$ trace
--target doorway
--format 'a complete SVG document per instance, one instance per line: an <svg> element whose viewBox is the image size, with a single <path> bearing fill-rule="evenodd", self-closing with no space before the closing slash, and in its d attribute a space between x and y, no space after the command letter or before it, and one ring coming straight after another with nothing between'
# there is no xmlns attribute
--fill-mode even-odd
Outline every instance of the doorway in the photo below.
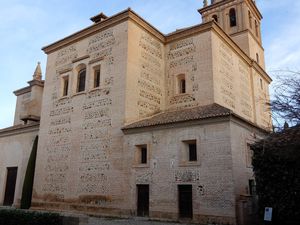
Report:
<svg viewBox="0 0 300 225"><path fill-rule="evenodd" d="M192 194L192 185L178 185L179 203L179 217L182 218L192 219L193 217L193 206L192 201L193 203Z"/></svg>
<svg viewBox="0 0 300 225"><path fill-rule="evenodd" d="M149 216L149 185L137 185L137 216L145 217Z"/></svg>
<svg viewBox="0 0 300 225"><path fill-rule="evenodd" d="M5 193L3 205L6 206L12 206L13 202L14 202L15 190L17 175L17 167L8 167L7 170L7 177L6 182Z"/></svg>

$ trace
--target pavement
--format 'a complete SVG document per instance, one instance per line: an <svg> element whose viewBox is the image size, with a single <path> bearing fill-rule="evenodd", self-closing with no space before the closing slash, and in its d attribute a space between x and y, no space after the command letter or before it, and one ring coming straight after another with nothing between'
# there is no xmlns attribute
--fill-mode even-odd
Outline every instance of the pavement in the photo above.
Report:
<svg viewBox="0 0 300 225"><path fill-rule="evenodd" d="M123 219L105 218L99 218L91 217L90 216L88 225L191 225L187 223L179 223L165 222L151 221L144 218L139 218Z"/></svg>

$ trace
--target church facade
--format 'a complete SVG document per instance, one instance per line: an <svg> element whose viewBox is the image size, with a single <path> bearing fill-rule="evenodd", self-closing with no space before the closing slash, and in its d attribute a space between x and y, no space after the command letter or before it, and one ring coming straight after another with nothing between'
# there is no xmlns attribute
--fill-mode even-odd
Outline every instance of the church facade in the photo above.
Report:
<svg viewBox="0 0 300 225"><path fill-rule="evenodd" d="M260 31L261 15L253 0L224 0L214 1L210 5L204 0L204 7L198 11L202 16L202 24L178 30L167 35L163 34L130 9L109 17L102 13L92 18L93 25L43 48L48 57L47 61L45 81L42 81L39 64L29 87L14 92L18 97L14 126L0 131L0 142L2 158L0 179L4 186L0 188L0 204L5 202L9 173L15 173L15 193L11 204L19 205L26 166L34 138L39 135L31 208L82 212L96 215L119 216L145 216L157 219L179 220L189 218L192 222L227 224L246 224L244 205L254 192L254 182L251 160L250 144L267 134L272 126L270 112L265 103L269 101L268 85L272 81L265 71L264 56ZM17 168L17 172L9 172L12 168Z"/></svg>

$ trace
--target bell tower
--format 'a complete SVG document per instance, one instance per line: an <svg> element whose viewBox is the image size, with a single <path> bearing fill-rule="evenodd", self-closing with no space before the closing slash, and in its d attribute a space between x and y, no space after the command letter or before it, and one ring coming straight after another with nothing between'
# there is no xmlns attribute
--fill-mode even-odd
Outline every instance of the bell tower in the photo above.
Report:
<svg viewBox="0 0 300 225"><path fill-rule="evenodd" d="M204 4L203 8L198 10L202 16L202 20L204 23L213 20L227 33L246 54L260 65L264 70L265 66L264 55L264 50L262 46L261 31L261 24L262 16L256 5L255 0L211 0L211 4L208 4L208 0L204 0Z"/></svg>

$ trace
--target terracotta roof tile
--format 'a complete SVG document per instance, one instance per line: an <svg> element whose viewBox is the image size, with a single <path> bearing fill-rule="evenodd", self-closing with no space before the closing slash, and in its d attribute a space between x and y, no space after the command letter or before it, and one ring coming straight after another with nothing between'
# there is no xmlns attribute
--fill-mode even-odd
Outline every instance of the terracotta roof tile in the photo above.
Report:
<svg viewBox="0 0 300 225"><path fill-rule="evenodd" d="M230 115L232 113L231 110L217 104L210 104L212 105L201 106L185 109L173 111L168 111L154 115L154 116L129 124L124 127L123 126L123 130L138 128L146 127L151 126L168 124L173 123L189 121L217 117Z"/></svg>

